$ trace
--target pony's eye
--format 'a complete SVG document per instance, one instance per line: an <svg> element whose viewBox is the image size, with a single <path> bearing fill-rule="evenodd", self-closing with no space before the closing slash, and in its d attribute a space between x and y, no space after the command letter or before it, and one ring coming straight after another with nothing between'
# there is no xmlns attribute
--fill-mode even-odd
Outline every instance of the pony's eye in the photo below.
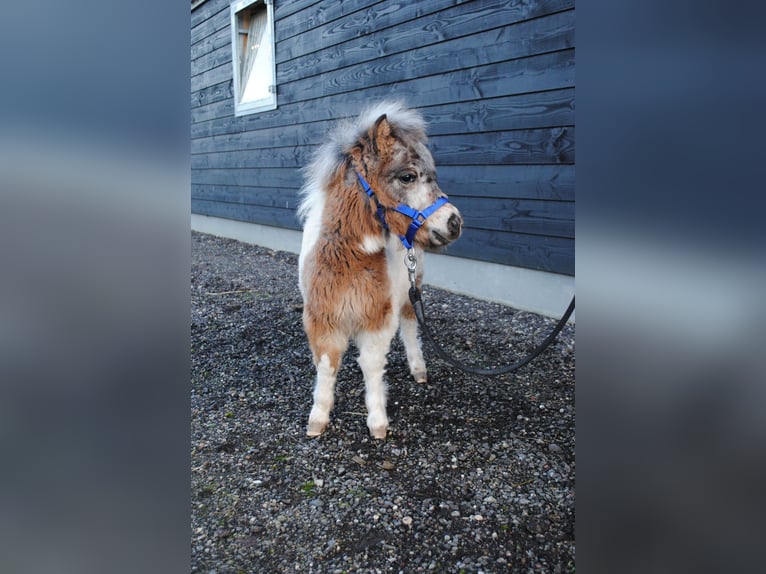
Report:
<svg viewBox="0 0 766 574"><path fill-rule="evenodd" d="M417 179L417 175L410 173L406 173L406 174L399 176L399 180L403 183L407 184L412 183Z"/></svg>

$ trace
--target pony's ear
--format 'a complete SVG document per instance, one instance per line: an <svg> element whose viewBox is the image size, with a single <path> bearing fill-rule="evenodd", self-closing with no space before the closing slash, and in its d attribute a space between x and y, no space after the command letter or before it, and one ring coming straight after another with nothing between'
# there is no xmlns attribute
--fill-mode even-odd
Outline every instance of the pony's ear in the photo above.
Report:
<svg viewBox="0 0 766 574"><path fill-rule="evenodd" d="M394 139L391 125L388 120L386 114L382 114L375 122L371 130L370 137L374 153L380 157L388 155L390 149Z"/></svg>

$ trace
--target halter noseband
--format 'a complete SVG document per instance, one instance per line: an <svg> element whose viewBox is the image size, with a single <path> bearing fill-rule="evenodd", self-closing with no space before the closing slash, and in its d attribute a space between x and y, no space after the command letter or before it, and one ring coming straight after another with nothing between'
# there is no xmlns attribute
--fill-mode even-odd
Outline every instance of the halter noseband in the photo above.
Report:
<svg viewBox="0 0 766 574"><path fill-rule="evenodd" d="M405 248L409 250L413 248L415 235L426 219L442 206L449 202L447 198L443 196L439 198L430 206L421 211L415 209L407 205L400 203L396 208L385 208L379 202L374 192L363 176L358 172L356 172L357 177L366 193L375 203L377 207L377 215L386 231L390 231L385 218L385 209L391 209L408 217L412 220L408 229L405 235L399 237Z"/></svg>

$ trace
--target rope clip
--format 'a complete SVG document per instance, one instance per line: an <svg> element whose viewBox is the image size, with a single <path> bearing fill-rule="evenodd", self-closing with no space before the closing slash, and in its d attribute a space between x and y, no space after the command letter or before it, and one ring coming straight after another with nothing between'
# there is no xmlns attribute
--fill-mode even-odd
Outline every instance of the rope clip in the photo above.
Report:
<svg viewBox="0 0 766 574"><path fill-rule="evenodd" d="M411 287L416 288L416 276L417 260L415 254L414 248L407 249L407 252L404 261L408 271L408 276Z"/></svg>

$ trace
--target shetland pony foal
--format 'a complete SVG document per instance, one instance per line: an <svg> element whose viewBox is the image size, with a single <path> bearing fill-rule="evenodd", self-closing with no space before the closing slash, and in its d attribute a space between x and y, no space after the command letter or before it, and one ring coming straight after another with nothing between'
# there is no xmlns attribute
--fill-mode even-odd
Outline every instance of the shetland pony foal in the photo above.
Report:
<svg viewBox="0 0 766 574"><path fill-rule="evenodd" d="M409 286L405 258L406 250L400 238L405 236L412 221L409 216L393 210L402 203L421 212L445 196L438 186L432 157L426 146L425 124L420 115L397 102L386 102L365 111L355 123L346 123L330 135L329 141L320 148L308 170L299 213L304 229L299 264L299 283L304 302L303 321L317 373L312 409L308 421L307 436L317 436L325 431L334 402L334 390L338 369L351 337L359 349L358 362L362 370L366 386L367 425L373 437L383 440L387 435L386 392L383 375L390 344L398 328L405 347L410 371L417 382L427 382L426 368L419 342L415 315L407 294ZM422 281L423 249L441 247L457 239L461 232L462 219L457 209L446 201L427 218L412 240L417 263L417 283ZM368 182L371 191L365 191L362 181Z"/></svg>

